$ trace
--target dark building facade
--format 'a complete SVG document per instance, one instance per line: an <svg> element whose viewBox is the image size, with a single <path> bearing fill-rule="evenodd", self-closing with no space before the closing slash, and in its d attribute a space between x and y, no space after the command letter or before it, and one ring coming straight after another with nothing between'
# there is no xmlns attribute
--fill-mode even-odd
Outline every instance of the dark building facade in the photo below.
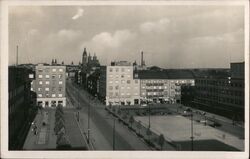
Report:
<svg viewBox="0 0 250 159"><path fill-rule="evenodd" d="M96 70L87 77L87 91L94 96L98 96L97 95L99 92L99 83L100 73L100 69L98 69Z"/></svg>
<svg viewBox="0 0 250 159"><path fill-rule="evenodd" d="M98 88L99 91L97 95L98 95L98 97L101 101L105 103L106 97L106 85L107 81L106 72L107 71L106 68L108 67L104 66L101 66L100 69L100 74Z"/></svg>
<svg viewBox="0 0 250 159"><path fill-rule="evenodd" d="M225 116L232 119L236 121L239 120L244 121L244 63L231 63L230 72L222 74L220 73L201 77L197 77L195 81L196 85L195 89L196 93L195 97L193 102L195 107L204 110Z"/></svg>
<svg viewBox="0 0 250 159"><path fill-rule="evenodd" d="M36 108L34 104L36 103L35 98L36 100L36 95L35 93L31 91L31 82L34 77L34 72L31 70L22 66L9 66L9 86L8 90L9 94L9 99L8 103L9 107L9 150L15 150L22 149L22 147L29 129L31 121L34 119L36 112Z"/></svg>
<svg viewBox="0 0 250 159"><path fill-rule="evenodd" d="M191 84L185 84L187 85L182 85L181 88L181 99L180 103L186 106L188 106L192 105L192 101L194 100L195 94L195 86L189 85Z"/></svg>

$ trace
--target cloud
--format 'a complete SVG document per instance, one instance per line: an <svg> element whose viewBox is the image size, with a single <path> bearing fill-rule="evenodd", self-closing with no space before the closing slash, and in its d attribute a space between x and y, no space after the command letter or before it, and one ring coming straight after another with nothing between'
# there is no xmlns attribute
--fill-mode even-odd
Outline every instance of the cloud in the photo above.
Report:
<svg viewBox="0 0 250 159"><path fill-rule="evenodd" d="M61 29L63 30L59 30L57 33L57 36L60 38L72 40L77 38L80 37L81 33L81 31L77 30L78 31L74 30L66 29Z"/></svg>
<svg viewBox="0 0 250 159"><path fill-rule="evenodd" d="M79 18L83 15L84 11L82 8L78 8L77 13L71 18L74 20L78 19Z"/></svg>
<svg viewBox="0 0 250 159"><path fill-rule="evenodd" d="M117 48L121 47L124 43L129 41L130 40L135 38L136 34L131 32L130 30L117 30L112 34L108 32L102 32L96 35L88 42L84 42L83 45L87 45L95 47L102 47L103 49L106 48Z"/></svg>
<svg viewBox="0 0 250 159"><path fill-rule="evenodd" d="M141 24L140 26L140 30L144 33L161 33L167 30L167 26L170 24L170 20L166 18L163 18L157 21L151 22L146 22Z"/></svg>

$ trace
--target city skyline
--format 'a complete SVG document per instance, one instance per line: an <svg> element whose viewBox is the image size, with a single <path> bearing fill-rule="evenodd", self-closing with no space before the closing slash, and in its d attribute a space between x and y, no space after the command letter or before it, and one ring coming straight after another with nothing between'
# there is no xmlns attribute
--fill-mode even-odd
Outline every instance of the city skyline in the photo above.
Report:
<svg viewBox="0 0 250 159"><path fill-rule="evenodd" d="M96 53L102 65L107 65L112 61L126 60L132 62L136 60L138 64L140 60L140 52L144 50L145 61L148 66L156 65L165 68L229 68L230 62L240 62L244 61L244 10L242 6L184 6L179 6L55 6L34 6L30 7L24 6L10 7L9 14L9 54L9 64L15 64L16 58L16 45L19 45L19 63L33 63L50 62L54 58L69 64L72 60L76 65L80 60L84 46L92 55Z"/></svg>

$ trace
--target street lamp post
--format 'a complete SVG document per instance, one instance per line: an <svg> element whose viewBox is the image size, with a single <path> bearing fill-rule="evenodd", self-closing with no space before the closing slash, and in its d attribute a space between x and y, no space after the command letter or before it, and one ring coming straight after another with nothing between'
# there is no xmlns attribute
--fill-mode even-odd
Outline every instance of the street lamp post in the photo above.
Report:
<svg viewBox="0 0 250 159"><path fill-rule="evenodd" d="M191 149L193 152L193 138L194 140L193 133L193 112L191 110Z"/></svg>
<svg viewBox="0 0 250 159"><path fill-rule="evenodd" d="M149 129L151 125L150 117L151 113L150 104L148 104L149 112Z"/></svg>
<svg viewBox="0 0 250 159"><path fill-rule="evenodd" d="M89 145L90 135L90 98L89 96L88 110L88 130L87 134L88 136L87 141Z"/></svg>
<svg viewBox="0 0 250 159"><path fill-rule="evenodd" d="M113 120L113 150L115 150L115 117Z"/></svg>

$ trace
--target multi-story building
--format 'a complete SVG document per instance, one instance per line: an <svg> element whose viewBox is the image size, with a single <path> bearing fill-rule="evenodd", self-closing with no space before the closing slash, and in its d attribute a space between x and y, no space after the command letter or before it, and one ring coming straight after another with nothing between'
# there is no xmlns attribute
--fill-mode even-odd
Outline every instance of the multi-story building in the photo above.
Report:
<svg viewBox="0 0 250 159"><path fill-rule="evenodd" d="M65 77L66 67L64 66L58 65L38 64L36 67L36 79L32 82L32 86L31 90L35 91L37 94L37 104L43 107L55 107L59 104L61 104L64 106L66 106L65 88L66 84Z"/></svg>
<svg viewBox="0 0 250 159"><path fill-rule="evenodd" d="M106 105L132 105L139 104L140 102L140 80L138 79L134 79L133 76L133 66L129 63L125 61L121 61L119 62L112 62L111 65L106 67Z"/></svg>
<svg viewBox="0 0 250 159"><path fill-rule="evenodd" d="M193 105L198 108L225 116L226 116L235 120L244 120L244 63L231 63L231 67L230 72L217 72L217 74L213 74L208 76L204 76L196 78L196 95L194 99Z"/></svg>
<svg viewBox="0 0 250 159"><path fill-rule="evenodd" d="M8 126L9 130L9 150L14 150L21 149L24 142L30 126L31 121L32 121L35 116L36 112L35 106L33 102L35 97L34 92L31 92L30 88L32 88L30 84L34 76L34 72L30 69L24 66L9 66L9 75L8 82L9 88L8 86L9 97L8 101L9 107L8 106L9 114Z"/></svg>
<svg viewBox="0 0 250 159"><path fill-rule="evenodd" d="M100 100L104 103L106 104L106 92L107 84L106 86L107 80L107 66L101 66L100 69L100 75L98 85L98 95L97 93L99 100Z"/></svg>
<svg viewBox="0 0 250 159"><path fill-rule="evenodd" d="M187 72L183 73L184 71L171 70L157 71L148 70L144 70L142 71L138 71L138 77L140 80L141 85L140 86L140 95L142 99L142 101L146 102L153 102L166 103L164 102L173 103L180 103L181 97L181 85L187 84L194 85L194 78L191 72ZM136 72L135 75L137 74Z"/></svg>

